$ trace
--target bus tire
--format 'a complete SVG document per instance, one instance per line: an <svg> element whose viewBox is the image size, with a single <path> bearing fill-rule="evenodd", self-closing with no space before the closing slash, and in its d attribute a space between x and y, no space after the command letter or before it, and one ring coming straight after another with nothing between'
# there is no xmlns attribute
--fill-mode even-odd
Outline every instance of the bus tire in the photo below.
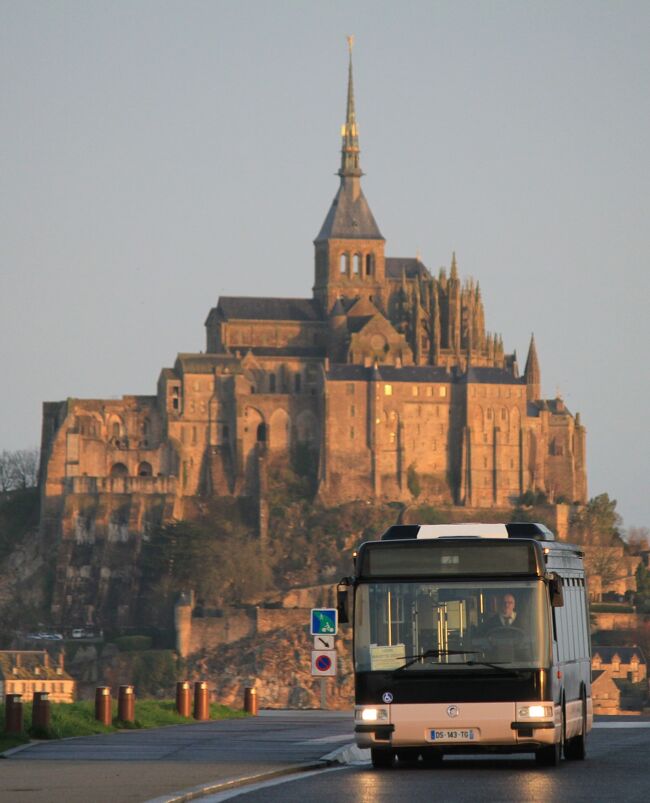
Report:
<svg viewBox="0 0 650 803"><path fill-rule="evenodd" d="M394 755L391 749L371 748L371 758L372 766L377 769L384 769L389 768L393 765Z"/></svg>
<svg viewBox="0 0 650 803"><path fill-rule="evenodd" d="M562 707L562 717L560 735L560 739L557 743L540 748L535 753L535 760L539 765L556 767L560 765L563 752L566 756L565 749L565 727L564 704Z"/></svg>
<svg viewBox="0 0 650 803"><path fill-rule="evenodd" d="M567 760L585 760L586 756L587 719L587 711L586 696L583 690L582 697L582 729L580 734L568 740L565 746L564 755Z"/></svg>

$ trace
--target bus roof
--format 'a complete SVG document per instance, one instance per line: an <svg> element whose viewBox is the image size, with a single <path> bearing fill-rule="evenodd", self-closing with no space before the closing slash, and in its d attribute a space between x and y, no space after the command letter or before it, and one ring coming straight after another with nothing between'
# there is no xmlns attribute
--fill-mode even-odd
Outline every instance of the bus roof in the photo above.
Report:
<svg viewBox="0 0 650 803"><path fill-rule="evenodd" d="M540 523L526 522L512 522L510 523L478 523L444 524L433 525L431 524L393 525L386 530L381 537L381 541L398 540L471 537L480 538L527 538L542 541L555 541L555 536L546 526Z"/></svg>

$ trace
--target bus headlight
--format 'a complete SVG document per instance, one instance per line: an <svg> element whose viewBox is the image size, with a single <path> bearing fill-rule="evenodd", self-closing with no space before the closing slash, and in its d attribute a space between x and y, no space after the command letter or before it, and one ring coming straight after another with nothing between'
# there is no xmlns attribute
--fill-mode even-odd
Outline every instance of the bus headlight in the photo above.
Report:
<svg viewBox="0 0 650 803"><path fill-rule="evenodd" d="M388 712L386 708L367 707L355 708L355 719L366 722L387 721L388 719Z"/></svg>
<svg viewBox="0 0 650 803"><path fill-rule="evenodd" d="M528 706L523 706L518 709L517 713L518 717L523 719L534 718L551 718L553 715L553 709L551 706L537 705L532 705Z"/></svg>

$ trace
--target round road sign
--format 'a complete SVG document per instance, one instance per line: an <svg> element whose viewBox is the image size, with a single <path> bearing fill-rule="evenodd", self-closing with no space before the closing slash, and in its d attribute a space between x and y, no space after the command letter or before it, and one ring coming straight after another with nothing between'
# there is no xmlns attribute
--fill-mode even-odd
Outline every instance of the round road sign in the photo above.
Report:
<svg viewBox="0 0 650 803"><path fill-rule="evenodd" d="M322 672L325 672L330 669L332 665L332 661L328 655L319 655L315 661L315 665L318 670Z"/></svg>

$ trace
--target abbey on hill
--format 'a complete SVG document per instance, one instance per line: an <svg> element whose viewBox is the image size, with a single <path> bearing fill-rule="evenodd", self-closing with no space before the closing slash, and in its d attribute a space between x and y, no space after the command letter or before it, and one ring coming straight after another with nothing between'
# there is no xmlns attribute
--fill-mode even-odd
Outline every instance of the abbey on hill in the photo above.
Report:
<svg viewBox="0 0 650 803"><path fill-rule="evenodd" d="M55 536L85 544L104 539L120 543L152 521L182 516L185 500L204 495L258 497L268 461L299 448L308 451L318 468L318 493L328 503L371 498L410 500L416 485L420 500L476 507L506 506L528 490L545 492L551 500L586 502L585 429L559 399L542 400L540 370L533 338L522 376L515 355L505 353L501 338L486 331L479 283L460 280L455 255L449 268L434 276L418 258L385 257L385 242L362 190L359 144L350 60L346 118L342 131L340 185L316 239L313 296L305 299L222 297L208 315L206 353L179 354L173 367L161 370L156 396L126 396L121 400L71 400L44 404L42 451L43 520ZM79 582L100 589L114 584L95 567L66 567L70 582L59 585L59 609Z"/></svg>

